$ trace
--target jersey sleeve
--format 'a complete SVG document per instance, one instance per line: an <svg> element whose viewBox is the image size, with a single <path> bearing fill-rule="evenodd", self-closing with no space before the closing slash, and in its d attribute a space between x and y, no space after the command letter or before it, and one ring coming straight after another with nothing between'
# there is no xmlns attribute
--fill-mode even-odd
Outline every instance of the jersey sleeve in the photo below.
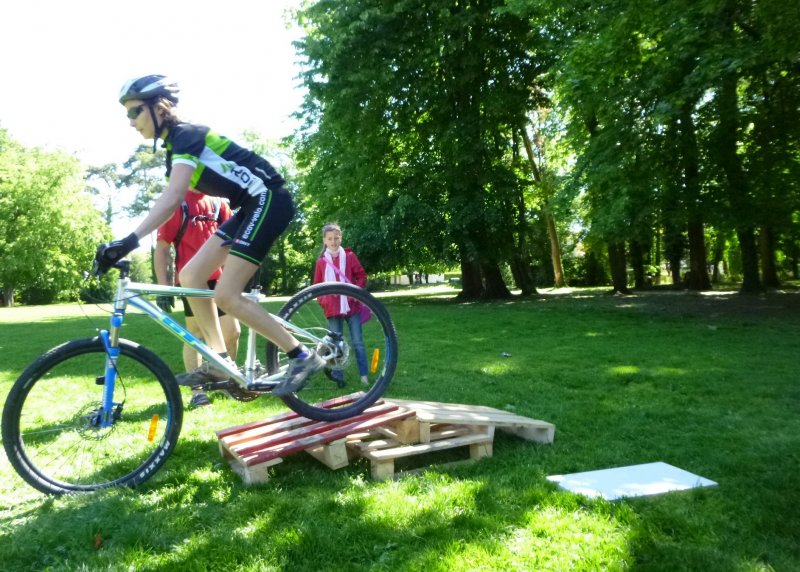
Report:
<svg viewBox="0 0 800 572"><path fill-rule="evenodd" d="M186 164L196 168L199 163L199 159L205 147L205 136L209 129L202 126L189 124L180 124L172 128L175 130L171 137L172 155L172 164Z"/></svg>

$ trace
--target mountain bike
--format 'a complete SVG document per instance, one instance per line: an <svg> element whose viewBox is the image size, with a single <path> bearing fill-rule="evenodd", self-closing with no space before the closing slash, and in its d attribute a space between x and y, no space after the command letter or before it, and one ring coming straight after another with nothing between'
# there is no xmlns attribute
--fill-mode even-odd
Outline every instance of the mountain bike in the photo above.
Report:
<svg viewBox="0 0 800 572"><path fill-rule="evenodd" d="M288 359L282 350L249 328L245 361L241 368L234 368L144 295L165 295L211 298L214 291L131 282L129 277L130 263L124 259L113 266L120 272L108 329L91 338L69 341L46 352L24 370L8 394L2 414L3 444L11 464L26 482L43 493L58 494L95 490L115 486L138 486L160 469L176 446L182 425L183 401L173 373L163 360L147 347L120 337L128 306L134 307L192 347L208 361L230 373L230 381L207 384L203 389L224 391L236 400L249 401L267 393L281 381ZM383 395L394 376L397 360L397 334L387 308L365 289L339 282L311 285L291 297L273 317L307 347L315 349L328 365L308 379L302 389L280 398L297 414L320 421L335 421L361 413ZM373 317L362 326L365 351L358 361L348 335L337 333L326 319L320 302L327 296L346 296L370 308ZM242 294L258 301L258 288ZM363 355L367 355L367 375L363 377Z"/></svg>

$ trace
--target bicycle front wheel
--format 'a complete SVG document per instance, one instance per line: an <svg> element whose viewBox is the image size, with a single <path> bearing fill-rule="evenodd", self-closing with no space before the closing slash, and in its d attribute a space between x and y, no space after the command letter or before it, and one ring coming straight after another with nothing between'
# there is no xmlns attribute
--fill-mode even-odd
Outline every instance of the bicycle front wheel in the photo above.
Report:
<svg viewBox="0 0 800 572"><path fill-rule="evenodd" d="M183 408L179 389L171 372L160 358L145 348L127 340L121 340L112 410L104 412L102 408L106 351L100 338L71 341L52 349L29 366L16 381L7 398L2 415L3 444L10 462L23 479L44 493L59 494L94 490L118 485L135 486L150 478L164 463L174 448L181 428Z"/></svg>
<svg viewBox="0 0 800 572"><path fill-rule="evenodd" d="M397 334L389 313L381 302L366 290L347 283L321 283L302 290L285 304L278 315L293 326L293 335L308 348L315 349L327 363L327 368L309 378L301 390L282 398L284 402L297 413L314 420L335 421L356 415L374 403L387 390L395 371L398 354ZM371 318L363 324L357 314L350 319L326 318L322 304L334 300L338 301L341 295L371 310ZM273 344L267 343L267 370L273 374L285 368L288 360L286 355Z"/></svg>

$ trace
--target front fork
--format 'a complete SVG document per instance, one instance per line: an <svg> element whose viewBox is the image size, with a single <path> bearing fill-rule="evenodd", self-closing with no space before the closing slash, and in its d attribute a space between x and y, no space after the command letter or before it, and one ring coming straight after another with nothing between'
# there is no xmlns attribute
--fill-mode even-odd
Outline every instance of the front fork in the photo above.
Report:
<svg viewBox="0 0 800 572"><path fill-rule="evenodd" d="M114 415L115 407L122 405L113 401L115 387L118 373L117 364L120 353L119 342L119 331L122 325L124 313L124 309L116 307L110 321L110 330L101 330L99 335L104 347L106 356L105 365L105 370L103 378L98 379L98 383L102 382L103 387L101 407L95 420L96 425L103 428L111 426L115 420Z"/></svg>

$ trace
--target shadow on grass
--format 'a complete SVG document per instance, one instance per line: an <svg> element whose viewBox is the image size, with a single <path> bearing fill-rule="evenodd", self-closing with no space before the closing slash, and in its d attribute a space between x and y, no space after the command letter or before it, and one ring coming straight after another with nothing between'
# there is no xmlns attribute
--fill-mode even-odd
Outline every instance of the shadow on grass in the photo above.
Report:
<svg viewBox="0 0 800 572"><path fill-rule="evenodd" d="M542 465L558 454L556 448L527 443L514 438L498 436L494 458L458 467L437 469L391 482L371 482L364 461L333 473L309 457L295 455L276 467L269 483L246 488L217 456L215 441L183 440L164 471L148 484L135 491L119 489L78 496L30 500L4 513L0 548L12 570L134 567L138 570L268 569L285 570L491 570L521 569L588 570L735 570L762 562L780 563L787 553L797 553L793 543L798 532L792 506L781 500L793 496L794 484L788 477L774 482L768 503L747 513L775 544L776 554L765 554L760 540L728 546L718 536L745 524L722 515L740 512L742 507L724 507L731 499L719 490L712 489L611 503L591 500L558 490L546 480ZM779 449L769 456L777 462L794 452ZM794 520L795 527L776 526ZM708 512L721 515L709 520Z"/></svg>

